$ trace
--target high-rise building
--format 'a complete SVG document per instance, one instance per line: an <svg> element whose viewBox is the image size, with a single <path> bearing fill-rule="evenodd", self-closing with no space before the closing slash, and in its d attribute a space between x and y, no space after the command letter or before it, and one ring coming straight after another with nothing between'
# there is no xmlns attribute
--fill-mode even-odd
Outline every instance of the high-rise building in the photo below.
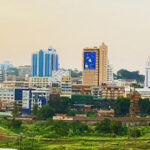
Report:
<svg viewBox="0 0 150 150"><path fill-rule="evenodd" d="M107 83L107 64L108 58L107 60L108 54L108 50L107 46L103 43L102 44L98 49L97 47L91 48L87 48L83 49L83 70L82 81L83 85L98 86L102 85Z"/></svg>
<svg viewBox="0 0 150 150"><path fill-rule="evenodd" d="M109 60L108 62L107 67L107 82L108 84L112 84L113 82L113 69L112 65L109 64Z"/></svg>
<svg viewBox="0 0 150 150"><path fill-rule="evenodd" d="M146 63L146 68L145 71L146 69L145 80L145 87L150 88L150 55Z"/></svg>
<svg viewBox="0 0 150 150"><path fill-rule="evenodd" d="M47 77L52 76L52 71L57 71L58 69L58 54L57 54L55 49L48 49L47 51L41 50L38 52L33 54L32 57L32 76L35 77Z"/></svg>

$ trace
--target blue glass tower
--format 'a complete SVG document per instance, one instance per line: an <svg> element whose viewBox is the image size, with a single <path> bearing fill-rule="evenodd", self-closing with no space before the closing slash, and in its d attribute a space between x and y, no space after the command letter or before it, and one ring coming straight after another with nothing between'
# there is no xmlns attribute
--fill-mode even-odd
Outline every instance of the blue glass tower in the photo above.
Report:
<svg viewBox="0 0 150 150"><path fill-rule="evenodd" d="M35 52L32 56L32 76L37 76L37 57L38 57L36 53Z"/></svg>
<svg viewBox="0 0 150 150"><path fill-rule="evenodd" d="M33 76L44 77L50 77L52 75L52 71L54 70L57 71L58 69L58 54L57 54L55 49L48 49L48 51L41 50L37 53L34 53L32 56L32 76L35 77Z"/></svg>

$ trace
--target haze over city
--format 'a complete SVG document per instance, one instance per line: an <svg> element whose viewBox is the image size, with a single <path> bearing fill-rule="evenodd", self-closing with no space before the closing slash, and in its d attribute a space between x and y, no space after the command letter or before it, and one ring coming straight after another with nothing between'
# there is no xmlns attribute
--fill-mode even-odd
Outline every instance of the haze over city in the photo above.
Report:
<svg viewBox="0 0 150 150"><path fill-rule="evenodd" d="M25 64L30 65L31 63L31 54L36 51L42 48L46 49L50 46L56 49L59 55L61 67L82 69L82 52L83 48L87 47L100 46L103 41L108 47L109 59L114 68L115 73L118 69L125 68L131 70L139 70L144 74L145 62L150 54L150 46L149 42L150 38L150 28L149 30L150 22L149 20L150 16L150 0L127 0L123 1L117 0L78 0L72 1L74 0L33 0L29 2L28 0L0 0L0 22L1 26L0 31L0 63L8 59L13 64L17 66Z"/></svg>

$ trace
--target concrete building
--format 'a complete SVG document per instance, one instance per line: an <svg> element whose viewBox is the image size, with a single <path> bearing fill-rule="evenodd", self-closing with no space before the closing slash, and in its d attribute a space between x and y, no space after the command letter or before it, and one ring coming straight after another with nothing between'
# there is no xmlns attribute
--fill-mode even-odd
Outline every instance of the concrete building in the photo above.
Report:
<svg viewBox="0 0 150 150"><path fill-rule="evenodd" d="M37 104L37 105L39 109L42 108L43 105L47 104L47 103L49 99L49 94L50 90L46 88L35 88L37 89L31 88L16 88L14 94L15 92L15 102L17 102L19 109L20 107L20 112L28 114L30 114L35 104Z"/></svg>
<svg viewBox="0 0 150 150"><path fill-rule="evenodd" d="M150 98L150 89L148 88L135 88L135 92L136 90L141 96L141 98ZM128 87L126 88L125 89L125 97L127 97L127 94L130 94L130 88Z"/></svg>
<svg viewBox="0 0 150 150"><path fill-rule="evenodd" d="M121 86L128 87L133 84L136 84L138 82L136 80L128 79L118 79L113 81L113 85L117 86Z"/></svg>
<svg viewBox="0 0 150 150"><path fill-rule="evenodd" d="M32 57L32 76L35 77L48 77L52 76L52 71L57 71L58 69L58 54L57 54L55 49L48 49L47 51L41 50L38 52L33 54Z"/></svg>
<svg viewBox="0 0 150 150"><path fill-rule="evenodd" d="M95 99L96 98L100 98L102 95L102 88L99 86L95 86L90 89L92 89L91 92Z"/></svg>
<svg viewBox="0 0 150 150"><path fill-rule="evenodd" d="M19 72L19 77L22 77L31 76L31 66L19 66L18 70Z"/></svg>
<svg viewBox="0 0 150 150"><path fill-rule="evenodd" d="M3 88L8 88L12 89L17 88L28 88L29 86L29 82L25 81L4 81L3 84Z"/></svg>
<svg viewBox="0 0 150 150"><path fill-rule="evenodd" d="M46 88L51 86L52 84L52 77L30 77L29 80L29 87L32 88Z"/></svg>
<svg viewBox="0 0 150 150"><path fill-rule="evenodd" d="M13 110L14 100L14 91L10 89L1 89L0 92L0 98L1 106L1 110L8 111Z"/></svg>
<svg viewBox="0 0 150 150"><path fill-rule="evenodd" d="M11 65L9 61L6 61L1 64L0 65L0 70L6 71L8 69L13 67L12 63Z"/></svg>
<svg viewBox="0 0 150 150"><path fill-rule="evenodd" d="M71 76L64 76L62 77L61 88L61 96L63 96L71 98L72 90L72 80Z"/></svg>
<svg viewBox="0 0 150 150"><path fill-rule="evenodd" d="M91 48L84 48L83 51L83 57L82 55L83 63L83 70L82 81L83 85L98 86L102 85L107 83L107 67L108 55L107 57L108 50L107 46L103 43L102 44L98 49L97 47Z"/></svg>
<svg viewBox="0 0 150 150"><path fill-rule="evenodd" d="M147 62L146 62L145 75L145 87L150 88L150 57L149 55Z"/></svg>
<svg viewBox="0 0 150 150"><path fill-rule="evenodd" d="M107 66L107 84L113 84L113 79L114 81L113 76L113 69L112 65L109 64L109 60Z"/></svg>
<svg viewBox="0 0 150 150"><path fill-rule="evenodd" d="M0 82L4 81L4 73L1 69L0 72Z"/></svg>
<svg viewBox="0 0 150 150"><path fill-rule="evenodd" d="M73 84L72 87L72 94L78 94L87 95L91 95L91 86L79 84Z"/></svg>
<svg viewBox="0 0 150 150"><path fill-rule="evenodd" d="M123 86L102 86L102 91L101 96L102 98L111 99L115 99L119 97L123 97L125 93L125 90Z"/></svg>
<svg viewBox="0 0 150 150"><path fill-rule="evenodd" d="M62 69L58 69L60 70L54 71L52 73L52 82L55 83L61 83L63 75L64 76L71 76L71 72L68 70Z"/></svg>

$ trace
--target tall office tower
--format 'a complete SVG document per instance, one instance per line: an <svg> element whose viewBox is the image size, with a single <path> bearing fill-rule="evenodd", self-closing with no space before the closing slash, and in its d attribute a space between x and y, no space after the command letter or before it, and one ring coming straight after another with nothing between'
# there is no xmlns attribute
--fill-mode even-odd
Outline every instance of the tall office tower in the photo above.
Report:
<svg viewBox="0 0 150 150"><path fill-rule="evenodd" d="M145 80L145 87L150 88L150 55L146 63L146 68L145 71L146 69Z"/></svg>
<svg viewBox="0 0 150 150"><path fill-rule="evenodd" d="M102 85L107 83L107 60L108 62L107 56L108 50L107 46L103 43L102 44L98 49L97 47L91 48L87 48L83 49L83 70L82 81L83 85L98 86Z"/></svg>
<svg viewBox="0 0 150 150"><path fill-rule="evenodd" d="M113 78L113 69L112 65L109 64L109 62L108 60L107 67L107 82L108 84L112 84L114 79Z"/></svg>
<svg viewBox="0 0 150 150"><path fill-rule="evenodd" d="M58 69L58 54L57 54L55 49L48 49L47 51L41 50L38 52L33 54L32 57L32 76L34 77L38 76L39 77L48 77L52 76L52 71L57 71Z"/></svg>

